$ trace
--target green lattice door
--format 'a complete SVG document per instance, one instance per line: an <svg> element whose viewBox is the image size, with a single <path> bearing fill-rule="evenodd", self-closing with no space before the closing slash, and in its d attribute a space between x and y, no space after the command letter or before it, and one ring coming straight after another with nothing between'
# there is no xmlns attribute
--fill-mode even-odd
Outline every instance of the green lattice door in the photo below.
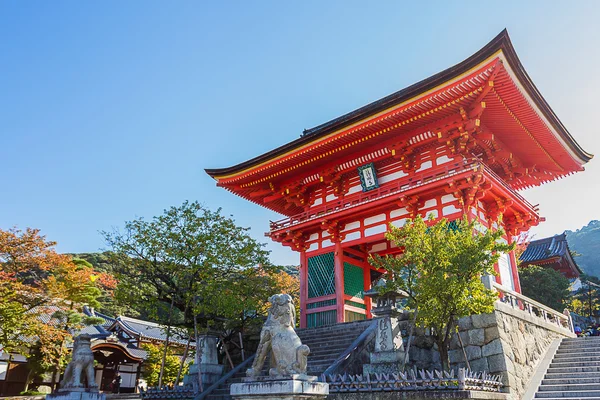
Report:
<svg viewBox="0 0 600 400"><path fill-rule="evenodd" d="M334 258L334 253L332 252L311 257L308 258L308 298L319 297L334 294L335 292L335 286L334 267L335 263Z"/></svg>

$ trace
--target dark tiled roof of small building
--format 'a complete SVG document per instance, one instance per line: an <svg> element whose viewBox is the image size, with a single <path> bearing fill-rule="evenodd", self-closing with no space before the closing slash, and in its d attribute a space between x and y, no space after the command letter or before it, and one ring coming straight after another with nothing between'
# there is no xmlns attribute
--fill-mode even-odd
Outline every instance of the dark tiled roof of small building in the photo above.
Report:
<svg viewBox="0 0 600 400"><path fill-rule="evenodd" d="M121 325L126 330L130 331L131 333L138 334L142 337L162 341L166 341L167 334L166 336L167 327L165 326L150 322L123 316L118 316L114 323ZM171 334L169 340L171 342L184 345L187 344L187 336L181 329L171 328ZM190 346L195 346L195 343L190 343Z"/></svg>
<svg viewBox="0 0 600 400"><path fill-rule="evenodd" d="M545 260L558 259L562 259L562 262L568 263L571 267L572 272L577 276L583 272L581 270L573 258L570 251L565 233L537 240L531 241L526 250L521 255L519 259L520 263L524 265L540 263Z"/></svg>
<svg viewBox="0 0 600 400"><path fill-rule="evenodd" d="M569 250L565 233L547 238L531 241L526 250L521 254L520 259L521 262L530 262L543 260L555 257L563 257Z"/></svg>

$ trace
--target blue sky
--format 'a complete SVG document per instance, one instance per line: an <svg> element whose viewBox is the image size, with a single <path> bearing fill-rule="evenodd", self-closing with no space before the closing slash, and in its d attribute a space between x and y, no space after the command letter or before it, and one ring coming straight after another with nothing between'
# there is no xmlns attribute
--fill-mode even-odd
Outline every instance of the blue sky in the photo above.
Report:
<svg viewBox="0 0 600 400"><path fill-rule="evenodd" d="M89 252L105 248L99 230L108 230L138 216L149 218L187 199L198 200L211 208L221 207L262 241L269 221L281 218L277 214L245 201L217 187L202 169L231 166L299 137L303 129L315 126L427 77L470 56L506 27L530 76L564 124L587 151L599 154L597 95L599 91L600 3L544 1L457 2L345 1L165 2L161 1L91 2L63 1L42 2L7 0L0 2L0 154L3 172L0 187L0 227L38 227L65 252ZM540 237L580 227L592 219L600 219L600 169L593 159L585 172L523 193L534 204L538 204L547 221L533 231ZM284 264L298 263L297 255L275 243L269 243L273 261Z"/></svg>

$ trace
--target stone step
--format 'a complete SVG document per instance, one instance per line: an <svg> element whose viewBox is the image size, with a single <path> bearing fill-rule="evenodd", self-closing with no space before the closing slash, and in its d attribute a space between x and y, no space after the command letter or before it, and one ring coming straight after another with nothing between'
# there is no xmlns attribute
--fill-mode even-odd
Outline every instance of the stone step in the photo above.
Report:
<svg viewBox="0 0 600 400"><path fill-rule="evenodd" d="M351 344L352 343L328 343L330 344L322 343L324 344L314 345L307 344L311 351L311 354L317 351L326 350L335 350L335 351L348 348Z"/></svg>
<svg viewBox="0 0 600 400"><path fill-rule="evenodd" d="M555 355L553 356L555 357L559 357L559 358L568 356L572 355L573 356L581 355L579 356L593 356L600 357L600 347L596 348L598 349L588 349L584 348L578 349L571 349L557 350Z"/></svg>
<svg viewBox="0 0 600 400"><path fill-rule="evenodd" d="M600 391L600 384L594 383L589 383L587 384L569 384L551 385L547 385L543 384L539 387L538 391L558 391L569 392L592 391Z"/></svg>
<svg viewBox="0 0 600 400"><path fill-rule="evenodd" d="M565 380L576 379L589 379L600 378L600 371L591 371L589 372L582 372L560 373L546 373L543 379L552 380L562 380L567 379Z"/></svg>
<svg viewBox="0 0 600 400"><path fill-rule="evenodd" d="M575 359L571 359L563 361L564 360L555 361L553 360L550 366L552 368L577 367L596 366L600 366L600 360L581 360L577 358L573 358Z"/></svg>
<svg viewBox="0 0 600 400"><path fill-rule="evenodd" d="M309 347L314 346L312 347L329 346L348 346L352 344L353 340L343 339L345 340L333 340L330 338L320 338L322 339L311 341L302 341L302 343L308 345Z"/></svg>
<svg viewBox="0 0 600 400"><path fill-rule="evenodd" d="M569 385L592 384L600 384L600 374L592 374L593 377L587 377L589 378L581 377L574 377L570 378L566 377L561 378L551 379L544 378L542 381L542 385ZM581 376L581 374L578 375Z"/></svg>
<svg viewBox="0 0 600 400"><path fill-rule="evenodd" d="M560 343L560 347L561 349L578 347L599 347L600 345L600 341L596 341L598 342L562 342Z"/></svg>
<svg viewBox="0 0 600 400"><path fill-rule="evenodd" d="M600 397L600 391L594 390L588 391L570 391L572 392L564 391L546 391L542 392L538 391L535 396L535 398L585 398L587 399L591 397Z"/></svg>
<svg viewBox="0 0 600 400"><path fill-rule="evenodd" d="M597 373L600 372L600 366L591 366L588 365L584 366L574 366L554 367L550 366L547 371L547 374L553 374L574 373L578 373L585 372L589 373L593 372Z"/></svg>
<svg viewBox="0 0 600 400"><path fill-rule="evenodd" d="M600 400L600 397L566 397L570 400ZM548 400L563 400L566 398L564 397L553 397L555 398L550 397L546 397L543 399Z"/></svg>
<svg viewBox="0 0 600 400"><path fill-rule="evenodd" d="M330 346L345 346L347 347L352 344L353 340L344 339L342 340L333 340L326 338L320 338L322 339L311 341L304 341L303 339L302 343L305 344L311 348L315 347Z"/></svg>
<svg viewBox="0 0 600 400"><path fill-rule="evenodd" d="M556 360L556 362L581 362L585 361L596 362L600 362L600 356L592 356L594 355L586 356L581 356L573 355L570 357L561 357L557 358L555 357L553 361Z"/></svg>
<svg viewBox="0 0 600 400"><path fill-rule="evenodd" d="M600 346L578 346L580 345L574 346L566 346L560 345L558 348L557 352L559 352L563 353L569 351L596 351L594 352L600 351Z"/></svg>

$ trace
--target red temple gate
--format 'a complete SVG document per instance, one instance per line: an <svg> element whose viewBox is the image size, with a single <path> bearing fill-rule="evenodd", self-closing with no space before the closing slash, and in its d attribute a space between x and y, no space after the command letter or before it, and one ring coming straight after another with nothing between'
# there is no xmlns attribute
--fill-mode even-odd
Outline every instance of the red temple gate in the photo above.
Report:
<svg viewBox="0 0 600 400"><path fill-rule="evenodd" d="M381 273L368 264L368 254L393 254L399 251L383 237L389 225L401 227L405 221L418 215L455 220L466 215L481 222L481 229L505 228L507 242L541 221L537 207L530 204L516 191L551 181L580 170L591 157L573 139L536 89L519 61L505 30L481 50L458 65L348 114L304 132L302 137L261 156L229 168L206 170L220 186L244 198L285 215L285 219L271 223L269 237L300 253L301 327L307 327L370 318L370 303L362 294ZM520 292L517 265L514 254L503 254L496 268L498 282Z"/></svg>

